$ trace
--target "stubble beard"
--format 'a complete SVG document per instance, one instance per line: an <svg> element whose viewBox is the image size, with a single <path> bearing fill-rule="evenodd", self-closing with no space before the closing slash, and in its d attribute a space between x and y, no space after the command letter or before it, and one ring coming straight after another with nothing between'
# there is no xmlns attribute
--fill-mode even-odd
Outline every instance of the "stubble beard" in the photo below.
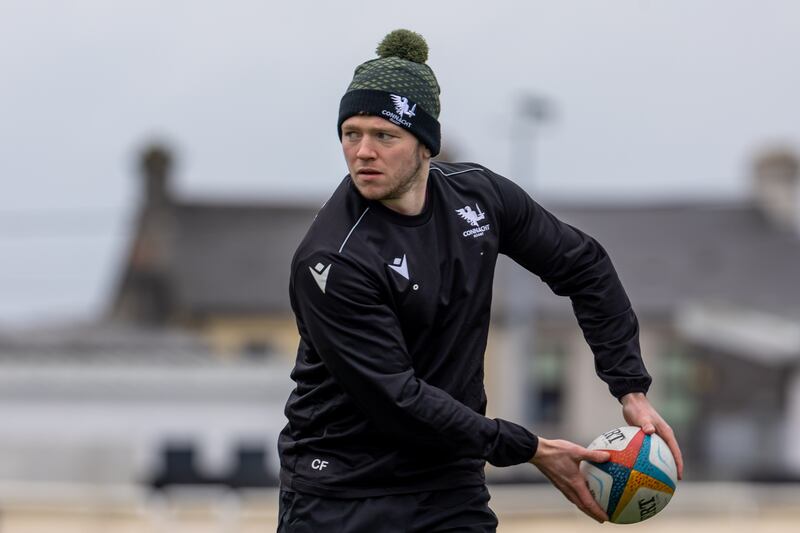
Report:
<svg viewBox="0 0 800 533"><path fill-rule="evenodd" d="M380 201L393 200L401 198L410 191L419 180L420 178L419 174L423 164L423 160L419 153L420 152L415 152L415 168L405 176L403 176L395 186L388 192L380 198L376 198Z"/></svg>

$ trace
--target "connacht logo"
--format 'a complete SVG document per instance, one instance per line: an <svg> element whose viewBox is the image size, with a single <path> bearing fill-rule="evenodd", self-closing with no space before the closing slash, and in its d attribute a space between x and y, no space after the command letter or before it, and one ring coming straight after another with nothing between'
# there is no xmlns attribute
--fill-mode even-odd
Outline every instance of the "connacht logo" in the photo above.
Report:
<svg viewBox="0 0 800 533"><path fill-rule="evenodd" d="M486 231L490 230L490 224L481 225L480 221L484 220L486 215L480 208L476 202L474 211L469 205L455 210L458 215L472 226L472 228L463 232L462 235L465 237L470 237L477 238L483 236Z"/></svg>
<svg viewBox="0 0 800 533"><path fill-rule="evenodd" d="M391 93L391 98L395 106L396 111L401 118L405 115L411 117L415 116L416 102L410 109L408 98L392 94Z"/></svg>
<svg viewBox="0 0 800 533"><path fill-rule="evenodd" d="M479 222L485 218L485 213L481 211L477 203L475 204L477 211L472 210L472 208L468 205L460 209L455 210L464 220L468 221L471 225L475 227L479 227Z"/></svg>
<svg viewBox="0 0 800 533"><path fill-rule="evenodd" d="M395 107L395 112L385 109L380 113L392 123L409 128L413 127L410 121L403 118L405 116L411 117L415 116L416 103L410 108L408 98L393 94L389 95Z"/></svg>
<svg viewBox="0 0 800 533"><path fill-rule="evenodd" d="M322 292L325 293L328 275L329 274L331 265L330 264L326 266L321 263L317 263L314 267L308 267L315 281L319 287Z"/></svg>

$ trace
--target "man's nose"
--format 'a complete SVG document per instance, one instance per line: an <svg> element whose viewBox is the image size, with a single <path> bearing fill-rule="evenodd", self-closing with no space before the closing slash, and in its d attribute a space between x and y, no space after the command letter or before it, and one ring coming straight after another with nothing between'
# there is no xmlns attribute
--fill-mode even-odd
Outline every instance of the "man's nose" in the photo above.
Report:
<svg viewBox="0 0 800 533"><path fill-rule="evenodd" d="M374 159L376 155L375 151L372 145L372 141L367 137L364 137L359 144L358 149L355 155L360 159Z"/></svg>

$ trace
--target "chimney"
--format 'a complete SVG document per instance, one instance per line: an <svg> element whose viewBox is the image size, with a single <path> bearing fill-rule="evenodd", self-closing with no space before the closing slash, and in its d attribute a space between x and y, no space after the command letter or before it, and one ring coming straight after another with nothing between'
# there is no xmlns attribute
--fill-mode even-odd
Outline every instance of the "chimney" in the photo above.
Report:
<svg viewBox="0 0 800 533"><path fill-rule="evenodd" d="M144 181L144 204L151 207L162 206L170 202L171 198L170 185L169 181L172 161L172 157L170 151L162 145L158 144L152 144L143 151L140 157L140 167Z"/></svg>
<svg viewBox="0 0 800 533"><path fill-rule="evenodd" d="M768 220L779 228L790 231L800 236L800 177L797 173L800 169L800 162L794 152L788 149L779 148L766 151L756 158L754 165L754 188L756 204Z"/></svg>

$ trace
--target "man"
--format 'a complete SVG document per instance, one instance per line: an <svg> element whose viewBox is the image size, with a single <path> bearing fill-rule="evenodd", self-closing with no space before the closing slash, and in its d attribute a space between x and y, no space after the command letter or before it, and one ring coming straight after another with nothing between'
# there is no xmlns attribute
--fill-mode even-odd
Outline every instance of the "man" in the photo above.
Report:
<svg viewBox="0 0 800 533"><path fill-rule="evenodd" d="M285 407L289 422L280 437L281 483L279 531L367 531L495 531L497 519L489 508L483 468L486 460L499 467L531 461L580 509L599 522L608 519L589 493L577 467L581 460L607 461L607 452L591 451L570 442L540 438L513 422L485 417L486 400L483 384L483 358L488 333L492 281L497 254L504 253L547 282L555 293L570 297L581 328L594 353L597 372L621 402L626 422L665 437L682 471L680 451L671 430L644 396L651 382L640 357L637 320L607 254L595 240L554 218L512 182L477 164L430 163L440 147L438 82L427 64L427 45L418 34L401 29L388 35L378 48L379 58L360 65L340 104L338 130L349 173L318 215L296 253L292 265L290 296L301 339L292 376L297 384Z"/></svg>

